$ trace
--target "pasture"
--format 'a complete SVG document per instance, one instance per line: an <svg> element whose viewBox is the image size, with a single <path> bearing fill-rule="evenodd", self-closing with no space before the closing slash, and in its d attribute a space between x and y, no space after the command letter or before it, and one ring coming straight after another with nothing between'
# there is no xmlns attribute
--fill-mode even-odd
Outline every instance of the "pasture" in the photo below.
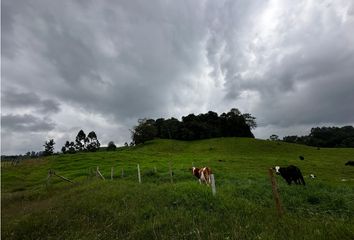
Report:
<svg viewBox="0 0 354 240"><path fill-rule="evenodd" d="M218 138L214 139L187 142L171 140L155 140L136 147L120 148L113 152L102 151L91 153L63 154L35 160L25 160L17 166L2 166L1 183L1 234L4 239L354 239L354 167L344 165L347 161L354 158L354 148L319 149L301 145L244 138ZM291 164L300 168L306 182L306 187L294 185L288 186L281 177L276 176L281 200L285 213L280 219L276 213L268 172L269 168L277 165L286 166ZM211 193L211 189L199 183L191 173L191 165L211 167L215 176L217 192L214 197ZM51 176L48 185L46 180L49 169L54 169L57 173L74 181L74 185ZM91 172L98 166L106 180L95 177ZM140 164L142 183L138 183L136 164ZM171 183L169 168L170 164L173 172L173 183ZM110 181L111 167L114 167L114 179ZM308 178L311 173L317 175L316 179ZM299 156L304 156L304 160L299 160ZM124 177L120 176L123 168Z"/></svg>

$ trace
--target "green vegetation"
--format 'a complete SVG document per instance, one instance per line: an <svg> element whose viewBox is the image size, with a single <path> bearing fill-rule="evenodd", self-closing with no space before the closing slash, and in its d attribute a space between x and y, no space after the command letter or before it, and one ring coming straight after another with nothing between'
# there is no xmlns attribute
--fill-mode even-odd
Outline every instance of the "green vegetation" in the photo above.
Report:
<svg viewBox="0 0 354 240"><path fill-rule="evenodd" d="M204 114L199 114L197 115L191 114L182 117L182 122L175 118L166 119L162 118L155 119L142 119L138 120L138 125L134 127L132 131L131 130L133 143L137 145L156 138L164 139L187 140L195 140L225 137L255 137L251 131L251 129L257 128L256 118L248 113L242 114L237 108L232 108L229 112L220 114L220 116L215 112L210 111Z"/></svg>
<svg viewBox="0 0 354 240"><path fill-rule="evenodd" d="M343 127L318 127L312 128L310 134L306 136L287 136L283 138L283 141L292 143L303 144L311 146L324 147L354 147L354 126L345 126Z"/></svg>
<svg viewBox="0 0 354 240"><path fill-rule="evenodd" d="M138 146L118 148L114 151L83 152L75 154L63 154L25 161L17 166L6 166L2 168L1 184L2 196L2 238L7 239L354 239L354 167L344 166L345 162L354 157L354 149L325 149L281 142L265 141L248 138L218 138L198 141L154 140ZM293 185L289 186L277 175L277 180L285 214L280 220L276 214L268 173L268 169L275 165L290 165L298 166L305 177L306 187ZM215 198L207 186L199 184L189 170L193 162L195 166L210 166L215 174L217 193ZM46 178L49 169L53 169L59 174L77 182L73 185L53 176L46 187ZM100 170L106 178L106 182L88 174L97 166ZM142 184L138 184L136 166L139 162L142 173ZM170 183L169 162L171 162L174 175L174 184ZM112 165L115 170L114 181L109 180ZM306 176L313 172L317 177L314 181ZM300 155L306 158L302 161L298 159ZM120 177L124 167L124 178Z"/></svg>

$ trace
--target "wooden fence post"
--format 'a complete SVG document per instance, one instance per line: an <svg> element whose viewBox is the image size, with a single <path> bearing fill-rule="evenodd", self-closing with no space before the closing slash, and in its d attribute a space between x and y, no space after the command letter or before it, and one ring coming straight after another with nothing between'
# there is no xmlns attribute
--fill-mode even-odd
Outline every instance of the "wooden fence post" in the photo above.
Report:
<svg viewBox="0 0 354 240"><path fill-rule="evenodd" d="M157 169L155 165L154 169L154 173L157 173Z"/></svg>
<svg viewBox="0 0 354 240"><path fill-rule="evenodd" d="M121 174L121 178L125 177L124 176L124 169L122 168Z"/></svg>
<svg viewBox="0 0 354 240"><path fill-rule="evenodd" d="M216 189L215 182L214 174L212 174L210 175L211 183L212 193L215 197L216 193Z"/></svg>
<svg viewBox="0 0 354 240"><path fill-rule="evenodd" d="M100 173L99 168L97 165L96 172L96 177L98 175L99 176L104 180L105 180L104 176Z"/></svg>
<svg viewBox="0 0 354 240"><path fill-rule="evenodd" d="M283 208L282 208L279 194L276 181L273 172L274 171L270 168L269 170L269 174L272 186L273 197L274 197L276 207L278 216L281 217L283 214Z"/></svg>
<svg viewBox="0 0 354 240"><path fill-rule="evenodd" d="M55 172L54 170L52 174L62 179L71 183L75 183L69 179L55 173Z"/></svg>
<svg viewBox="0 0 354 240"><path fill-rule="evenodd" d="M173 174L172 170L171 161L169 161L169 170L171 183L173 183Z"/></svg>
<svg viewBox="0 0 354 240"><path fill-rule="evenodd" d="M141 179L140 168L139 164L137 164L138 175L138 179L139 183L141 183Z"/></svg>
<svg viewBox="0 0 354 240"><path fill-rule="evenodd" d="M113 180L114 170L113 166L112 168L111 166L111 180Z"/></svg>
<svg viewBox="0 0 354 240"><path fill-rule="evenodd" d="M50 178L52 175L52 171L53 170L49 169L48 174L46 180L46 187L48 187Z"/></svg>

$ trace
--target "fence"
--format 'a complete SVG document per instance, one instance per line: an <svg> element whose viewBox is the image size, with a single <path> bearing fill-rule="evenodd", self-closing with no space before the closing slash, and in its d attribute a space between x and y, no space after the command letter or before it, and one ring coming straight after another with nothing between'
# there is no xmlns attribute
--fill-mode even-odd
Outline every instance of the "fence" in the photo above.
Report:
<svg viewBox="0 0 354 240"><path fill-rule="evenodd" d="M105 176L101 172L99 166L96 166L95 171L91 168L87 169L84 174L87 174L87 178L95 176L96 177L103 180L104 181L106 180ZM47 178L46 179L46 185L47 187L52 176L56 176L65 181L72 183L74 183L74 182L67 178L60 175L56 174L55 170L51 169L49 169ZM170 183L173 184L174 182L175 175L173 170L173 166L171 162L172 161L169 161L168 166L168 174ZM214 174L210 174L210 185L211 191L214 196L216 195L216 189L215 178ZM137 164L136 172L137 176L137 180L140 185L143 181L143 180L141 172L140 164ZM110 169L110 180L113 181L115 177L114 174L114 168L113 165ZM121 178L123 178L127 177L127 175L123 167L121 167ZM158 170L156 166L155 165L151 171L155 174L159 173L158 172ZM191 164L194 166L194 163Z"/></svg>

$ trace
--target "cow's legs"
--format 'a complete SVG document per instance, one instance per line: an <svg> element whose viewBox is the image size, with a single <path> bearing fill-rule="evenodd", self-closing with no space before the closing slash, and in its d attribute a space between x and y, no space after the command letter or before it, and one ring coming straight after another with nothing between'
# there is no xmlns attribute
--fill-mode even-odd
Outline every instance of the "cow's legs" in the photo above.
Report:
<svg viewBox="0 0 354 240"><path fill-rule="evenodd" d="M286 180L289 186L290 184L291 186L291 181L293 180L289 179L286 179Z"/></svg>

